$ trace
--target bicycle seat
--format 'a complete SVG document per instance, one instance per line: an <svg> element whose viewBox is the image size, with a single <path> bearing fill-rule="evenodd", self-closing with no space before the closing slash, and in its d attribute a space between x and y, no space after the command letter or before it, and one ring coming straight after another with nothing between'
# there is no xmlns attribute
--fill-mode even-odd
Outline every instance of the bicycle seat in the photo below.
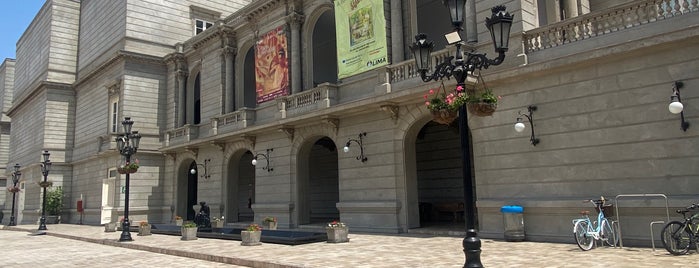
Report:
<svg viewBox="0 0 699 268"><path fill-rule="evenodd" d="M590 213L590 211L586 210L584 210L580 212L580 214L585 215L589 215Z"/></svg>

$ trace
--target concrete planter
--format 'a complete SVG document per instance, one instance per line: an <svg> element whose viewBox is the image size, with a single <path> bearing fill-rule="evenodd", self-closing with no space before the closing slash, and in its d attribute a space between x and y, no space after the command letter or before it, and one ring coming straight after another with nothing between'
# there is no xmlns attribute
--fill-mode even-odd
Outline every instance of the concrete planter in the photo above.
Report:
<svg viewBox="0 0 699 268"><path fill-rule="evenodd" d="M223 228L224 226L224 221L220 220L216 221L212 221L211 223L213 228Z"/></svg>
<svg viewBox="0 0 699 268"><path fill-rule="evenodd" d="M327 228L326 231L328 239L327 242L330 243L340 243L349 242L348 233L348 229L347 227L341 228L343 227L336 227L334 228Z"/></svg>
<svg viewBox="0 0 699 268"><path fill-rule="evenodd" d="M105 230L105 232L114 232L116 231L117 223L113 222L108 223L104 224Z"/></svg>
<svg viewBox="0 0 699 268"><path fill-rule="evenodd" d="M277 222L264 222L263 224L263 228L269 230L277 230Z"/></svg>
<svg viewBox="0 0 699 268"><path fill-rule="evenodd" d="M138 236L146 236L151 235L151 225L149 224L147 225L140 225L139 228Z"/></svg>
<svg viewBox="0 0 699 268"><path fill-rule="evenodd" d="M183 224L183 219L177 219L176 221L175 219L176 226L182 226Z"/></svg>
<svg viewBox="0 0 699 268"><path fill-rule="evenodd" d="M181 240L186 240L184 241L193 240L197 240L197 232L198 228L196 227L182 227L181 230Z"/></svg>
<svg viewBox="0 0 699 268"><path fill-rule="evenodd" d="M260 238L261 240L261 231L241 231L241 245L246 246L252 246L261 245Z"/></svg>

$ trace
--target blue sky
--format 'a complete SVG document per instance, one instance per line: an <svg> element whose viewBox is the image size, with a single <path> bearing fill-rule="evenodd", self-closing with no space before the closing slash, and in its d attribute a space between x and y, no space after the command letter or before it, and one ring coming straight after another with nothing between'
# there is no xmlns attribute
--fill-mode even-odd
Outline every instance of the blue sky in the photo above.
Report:
<svg viewBox="0 0 699 268"><path fill-rule="evenodd" d="M0 32L0 62L6 58L15 58L16 44L20 37L27 28L46 0L2 0L0 3L0 8L2 8L3 14L0 18L0 25L3 25L3 29Z"/></svg>

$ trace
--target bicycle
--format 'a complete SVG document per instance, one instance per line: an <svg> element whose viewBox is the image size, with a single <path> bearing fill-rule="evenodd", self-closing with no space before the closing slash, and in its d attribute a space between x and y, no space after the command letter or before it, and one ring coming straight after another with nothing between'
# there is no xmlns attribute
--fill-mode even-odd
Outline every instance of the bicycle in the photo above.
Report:
<svg viewBox="0 0 699 268"><path fill-rule="evenodd" d="M690 206L676 211L676 213L683 215L684 222L676 221L672 221L665 225L661 233L661 238L663 245L668 252L674 255L682 255L687 253L692 245L699 251L697 247L699 243L699 213L694 213L691 217L687 217L687 213L691 211L699 208L699 204L694 204Z"/></svg>
<svg viewBox="0 0 699 268"><path fill-rule="evenodd" d="M616 246L617 237L609 221L604 214L604 208L611 207L611 205L605 205L606 201L603 196L598 200L586 200L582 202L590 202L594 204L598 213L597 220L593 222L589 216L590 211L582 211L581 213L585 218L574 219L573 222L574 227L573 232L577 245L584 251L592 249L594 242L600 240L610 246Z"/></svg>

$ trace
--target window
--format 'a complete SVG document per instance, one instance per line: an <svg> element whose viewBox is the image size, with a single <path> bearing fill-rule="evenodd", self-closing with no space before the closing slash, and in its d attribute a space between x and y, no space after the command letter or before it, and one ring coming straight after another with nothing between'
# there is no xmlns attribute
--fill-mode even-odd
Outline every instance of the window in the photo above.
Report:
<svg viewBox="0 0 699 268"><path fill-rule="evenodd" d="M119 109L118 107L119 101L118 97L114 96L110 98L109 115L109 120L110 132L113 133L117 133L119 130L119 124L120 126L119 117Z"/></svg>
<svg viewBox="0 0 699 268"><path fill-rule="evenodd" d="M0 187L6 187L7 185L7 179L0 179Z"/></svg>
<svg viewBox="0 0 699 268"><path fill-rule="evenodd" d="M210 22L203 20L199 19L195 19L195 35L199 34L200 33L213 26L214 25Z"/></svg>

